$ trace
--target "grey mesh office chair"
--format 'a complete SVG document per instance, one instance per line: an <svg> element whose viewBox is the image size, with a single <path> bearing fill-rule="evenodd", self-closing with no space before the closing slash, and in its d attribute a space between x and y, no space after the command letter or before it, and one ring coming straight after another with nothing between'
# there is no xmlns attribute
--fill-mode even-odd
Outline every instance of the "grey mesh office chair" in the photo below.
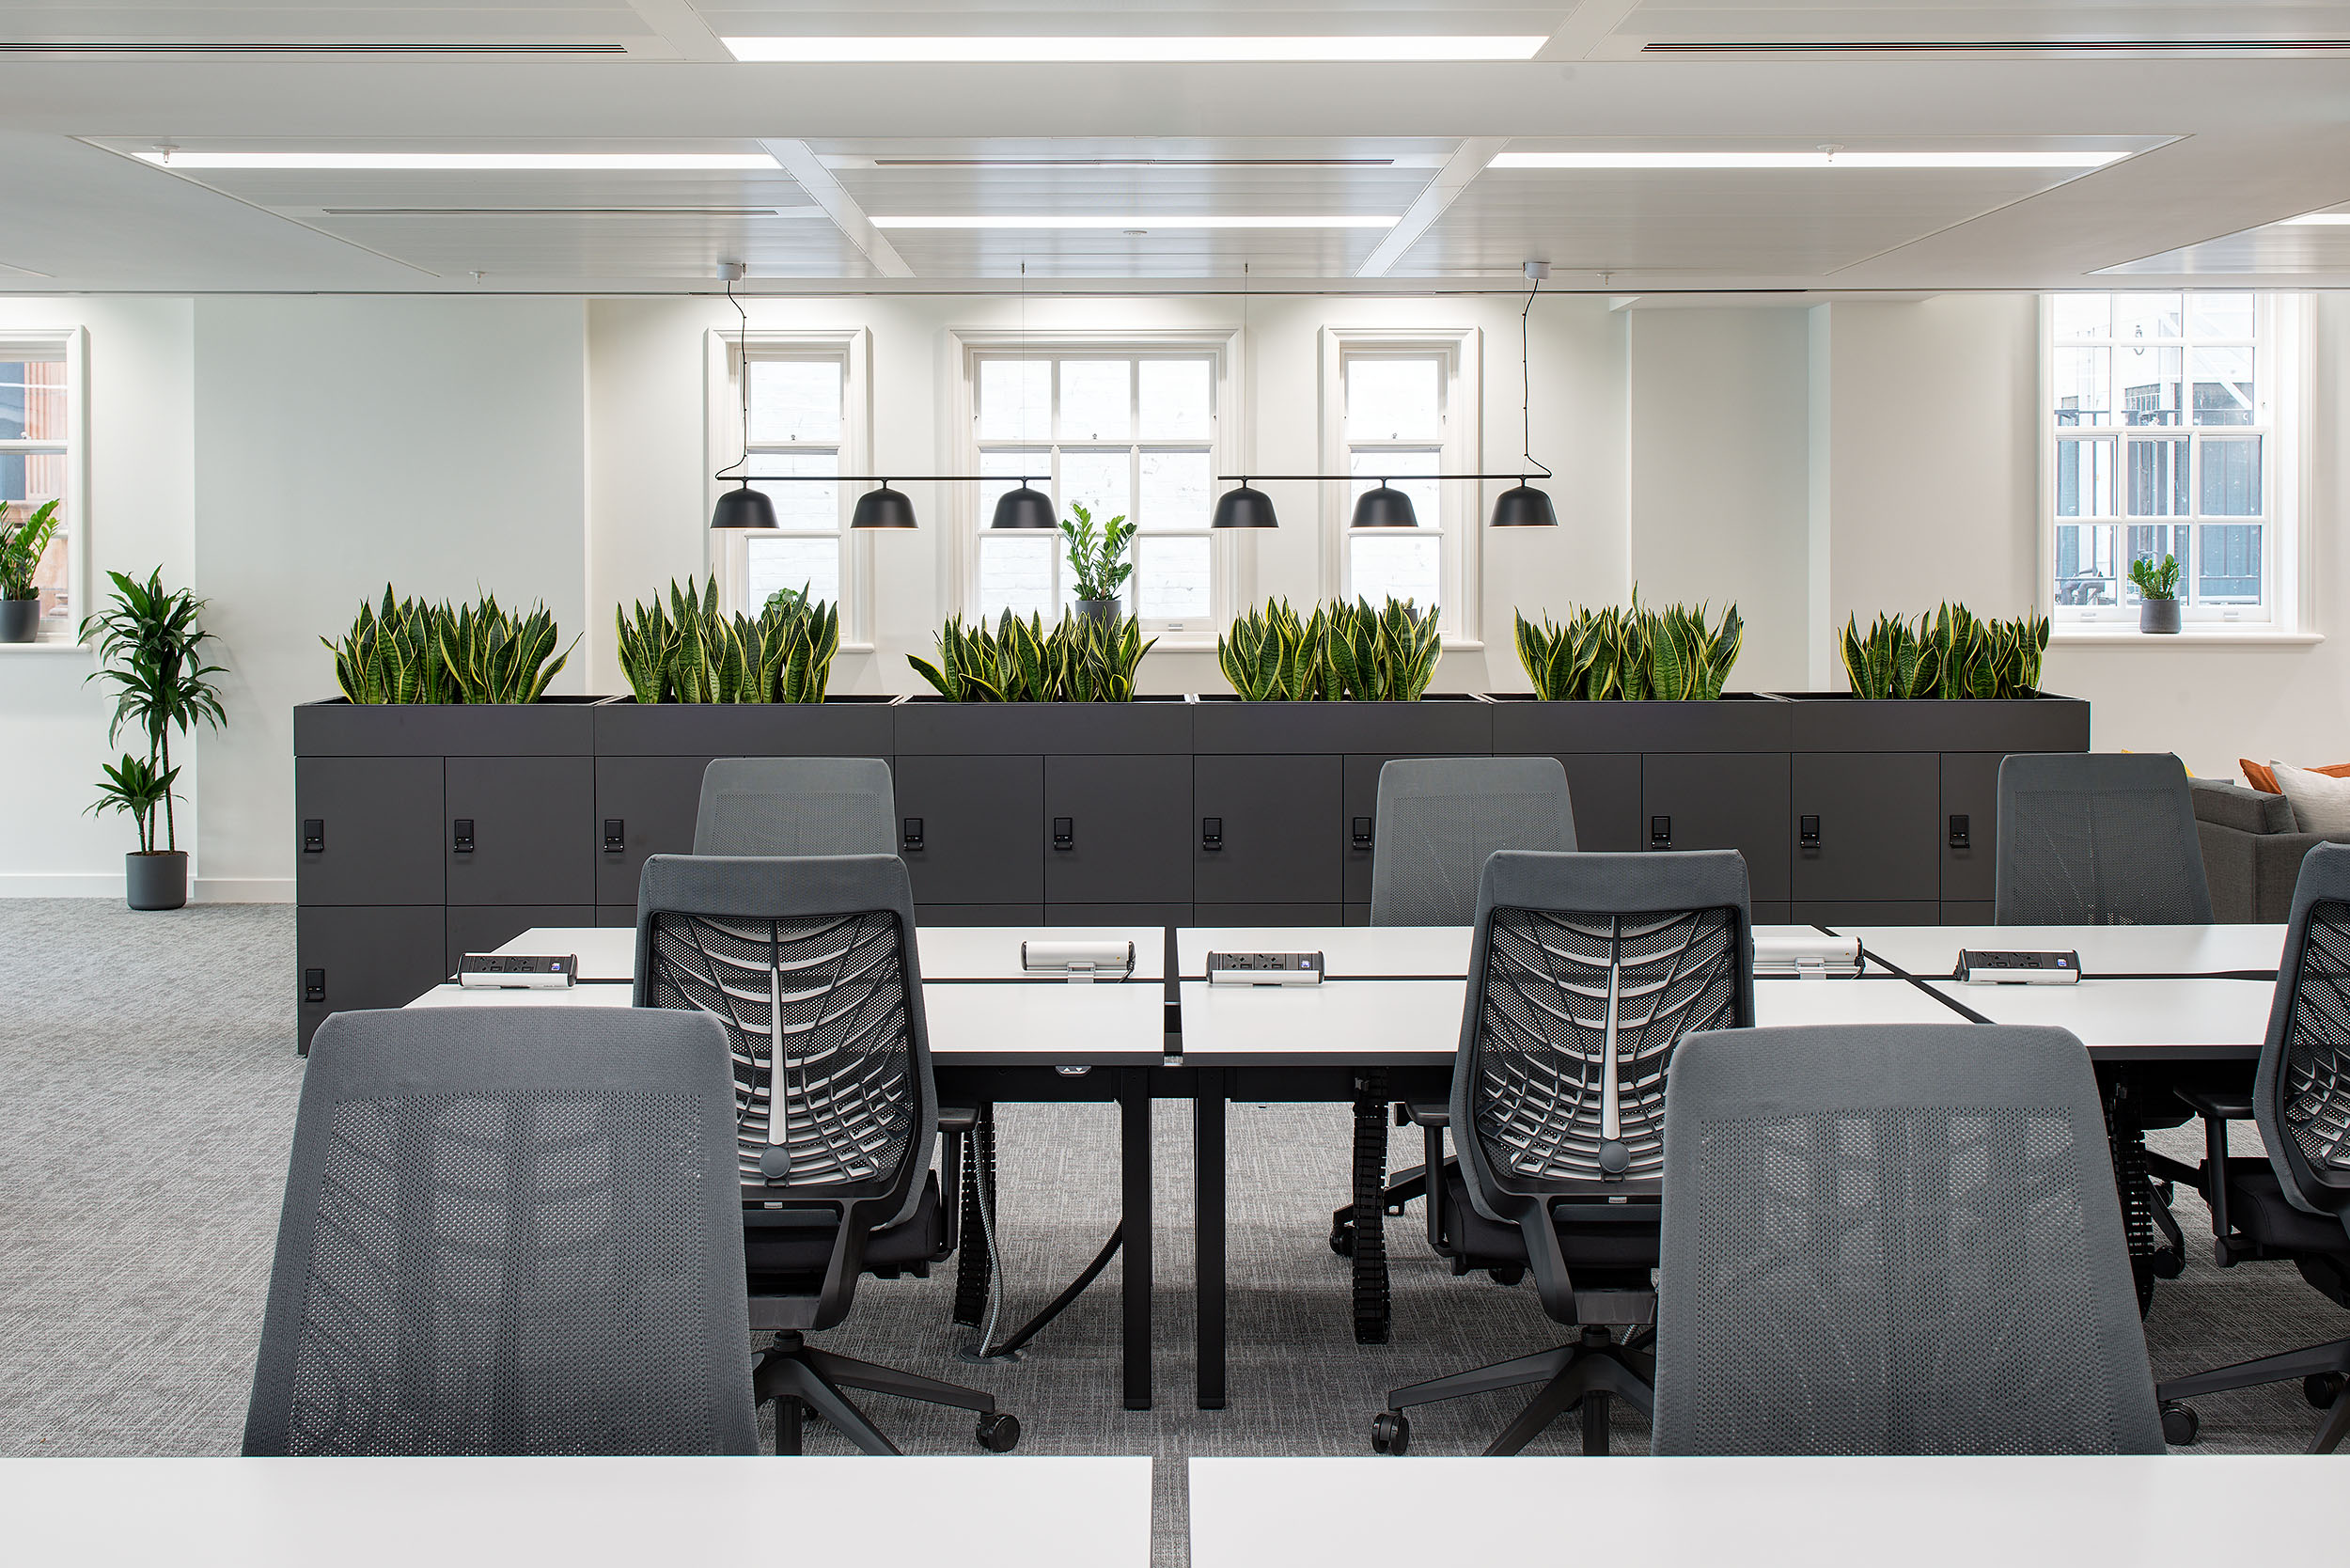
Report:
<svg viewBox="0 0 2350 1568"><path fill-rule="evenodd" d="M2338 1304L2350 1309L2350 846L2320 843L2305 856L2295 888L2280 970L2252 1094L2247 1099L2191 1093L2184 1098L2206 1118L2208 1156L2200 1184L2209 1202L2221 1266L2256 1259L2290 1260L2310 1283ZM2300 1377L2309 1403L2331 1412L2311 1444L2311 1452L2331 1452L2350 1435L2349 1338L2166 1382L2158 1390L2165 1434L2172 1442L2193 1442L2201 1423L2187 1398ZM2266 1153L2264 1158L2229 1158L2226 1122L2256 1117Z"/></svg>
<svg viewBox="0 0 2350 1568"><path fill-rule="evenodd" d="M754 757L713 760L704 771L692 853L697 855L891 855L896 852L893 785L888 764L875 758Z"/></svg>
<svg viewBox="0 0 2350 1568"><path fill-rule="evenodd" d="M727 1041L708 1019L601 1009L482 1008L338 1012L317 1031L303 1085L243 1445L245 1455L757 1453Z"/></svg>
<svg viewBox="0 0 2350 1568"><path fill-rule="evenodd" d="M1550 757L1459 757L1388 760L1381 769L1375 809L1371 923L1375 926L1466 926L1475 918L1480 880L1487 858L1496 851L1574 852L1577 847L1568 781L1561 763ZM1340 1256L1353 1257L1358 1235L1385 1234L1365 1220L1402 1214L1408 1201L1428 1195L1427 1165L1399 1171L1373 1194L1370 1186L1385 1158L1386 1103L1371 1095L1358 1108L1355 1165L1366 1189L1333 1213L1330 1246ZM1443 1183L1438 1184L1429 1213L1431 1241L1441 1249ZM1439 1159L1441 1126L1423 1126L1432 1162ZM1498 1277L1511 1278L1512 1265L1503 1264Z"/></svg>
<svg viewBox="0 0 2350 1568"><path fill-rule="evenodd" d="M2085 1047L2061 1028L1952 1025L1820 1027L1728 1031L1689 1040L1676 1058L1667 1101L1653 1452L1660 1454L1918 1454L2159 1452L2150 1373L2113 1188L2100 1097Z"/></svg>
<svg viewBox="0 0 2350 1568"><path fill-rule="evenodd" d="M1996 917L1998 924L2207 924L2213 919L2189 787L2184 766L2170 754L2013 754L2001 761L1998 788Z"/></svg>
<svg viewBox="0 0 2350 1568"><path fill-rule="evenodd" d="M1495 854L1482 878L1449 1122L1459 1157L1453 1200L1465 1247L1479 1257L1512 1256L1529 1267L1545 1314L1580 1331L1571 1345L1396 1390L1373 1421L1373 1449L1402 1453L1411 1439L1407 1408L1454 1397L1541 1383L1541 1390L1485 1452L1515 1454L1566 1410L1579 1410L1585 1453L1606 1452L1608 1406L1617 1397L1649 1409L1659 1195L1667 1080L1682 1041L1697 1031L1751 1025L1753 991L1748 886L1743 858L1733 851L1638 854Z"/></svg>
<svg viewBox="0 0 2350 1568"><path fill-rule="evenodd" d="M777 1334L753 1373L758 1400L776 1400L778 1451L798 1452L802 1420L812 1410L868 1453L899 1451L846 1397L845 1388L886 1393L978 1412L979 1443L1000 1452L1017 1443L1019 1424L985 1393L813 1348L804 1335L835 1326L849 1314L859 1275L922 1274L952 1251L954 1239L929 1161L938 1124L907 870L896 856L713 857L651 855L640 875L634 999L638 1007L696 1010L722 1024L730 1045L751 1328Z"/></svg>

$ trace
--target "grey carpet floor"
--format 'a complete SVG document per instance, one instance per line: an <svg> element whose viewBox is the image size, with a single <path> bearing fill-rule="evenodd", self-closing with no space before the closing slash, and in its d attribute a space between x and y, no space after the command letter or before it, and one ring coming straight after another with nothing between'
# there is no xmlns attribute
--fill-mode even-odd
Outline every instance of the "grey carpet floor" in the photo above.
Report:
<svg viewBox="0 0 2350 1568"><path fill-rule="evenodd" d="M0 1010L0 1321L8 1329L0 1398L0 1453L196 1454L234 1452L239 1441L301 1068L293 1050L293 912L275 906L217 906L143 916L100 901L0 901L8 990ZM831 1348L989 1388L1025 1422L1021 1452L1146 1454L1158 1458L1156 1556L1181 1564L1187 1456L1367 1453L1368 1420L1390 1388L1557 1343L1528 1288L1454 1278L1419 1238L1418 1213L1394 1229L1395 1335L1386 1347L1352 1341L1347 1268L1324 1246L1330 1206L1340 1198L1348 1117L1340 1106L1235 1107L1230 1124L1231 1407L1217 1413L1192 1409L1189 1107L1162 1103L1156 1125L1158 1408L1138 1414L1120 1407L1116 1265L1015 1363L970 1366L957 1355L970 1334L948 1324L952 1278L866 1283L851 1323L822 1338ZM1115 1219L1115 1110L1010 1105L999 1112L1006 1329L1045 1300L1097 1249ZM2176 1212L2190 1239L2187 1274L2162 1286L2146 1331L2157 1377L2350 1334L2350 1318L2280 1263L2214 1268L2204 1211L2183 1192ZM2298 1450L2319 1422L2293 1385L2201 1399L2202 1452ZM1473 1452L1511 1417L1512 1395L1492 1395L1429 1408L1414 1419L1416 1452ZM911 1452L974 1452L968 1419L873 1397L870 1413ZM1614 1438L1622 1452L1645 1447L1644 1423L1620 1414ZM2160 1136L2184 1158L2201 1147L2189 1130ZM1570 1419L1544 1445L1564 1451L1576 1441ZM1397 1162L1416 1159L1415 1135L1398 1134ZM822 1428L811 1428L811 1451L841 1448Z"/></svg>

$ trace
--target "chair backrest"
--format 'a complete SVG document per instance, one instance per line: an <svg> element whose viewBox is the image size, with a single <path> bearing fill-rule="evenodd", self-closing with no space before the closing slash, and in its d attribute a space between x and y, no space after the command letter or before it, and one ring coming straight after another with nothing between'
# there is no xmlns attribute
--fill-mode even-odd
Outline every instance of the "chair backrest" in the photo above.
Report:
<svg viewBox="0 0 2350 1568"><path fill-rule="evenodd" d="M1461 1043L1454 1073L1451 1122L1466 1187L1480 1210L1512 1220L1547 1197L1654 1192L1661 1167L1666 1074L1678 1043L1694 1031L1746 1026L1754 1020L1748 886L1743 857L1731 851L1638 854L1496 853L1488 859L1480 881Z"/></svg>
<svg viewBox="0 0 2350 1568"><path fill-rule="evenodd" d="M697 855L887 855L896 853L894 793L889 765L878 759L753 757L713 760L704 771L692 852Z"/></svg>
<svg viewBox="0 0 2350 1568"><path fill-rule="evenodd" d="M1463 757L1389 760L1382 766L1377 790L1371 917L1372 925L1457 926L1469 924L1476 912L1480 878L1488 856L1500 850L1573 852L1576 847L1568 783L1562 765L1551 757Z"/></svg>
<svg viewBox="0 0 2350 1568"><path fill-rule="evenodd" d="M478 1008L340 1012L321 1025L307 1058L243 1444L246 1455L757 1453L743 1236L725 1038L709 1020L613 1009Z"/></svg>
<svg viewBox="0 0 2350 1568"><path fill-rule="evenodd" d="M2099 1096L2086 1049L2061 1028L1955 1025L1815 1027L1730 1031L1689 1040L1676 1059L1668 1102L1653 1450L1658 1454L2161 1452L2163 1448Z"/></svg>
<svg viewBox="0 0 2350 1568"><path fill-rule="evenodd" d="M782 1200L874 1201L885 1222L911 1213L937 1126L907 869L895 855L723 857L653 855L640 873L634 1000L638 1007L695 1010L717 1020L729 1040L744 1183ZM779 1092L785 1113L778 1133L770 1108Z"/></svg>
<svg viewBox="0 0 2350 1568"><path fill-rule="evenodd" d="M2287 1200L2305 1211L2339 1215L2350 1230L2350 845L2320 843L2307 853L2297 878L2269 1026L2257 1071L2254 1107L2266 1150Z"/></svg>
<svg viewBox="0 0 2350 1568"><path fill-rule="evenodd" d="M2004 758L1998 774L1995 918L1998 924L2203 924L2213 919L2191 792L2183 764L2170 754L2015 754Z"/></svg>

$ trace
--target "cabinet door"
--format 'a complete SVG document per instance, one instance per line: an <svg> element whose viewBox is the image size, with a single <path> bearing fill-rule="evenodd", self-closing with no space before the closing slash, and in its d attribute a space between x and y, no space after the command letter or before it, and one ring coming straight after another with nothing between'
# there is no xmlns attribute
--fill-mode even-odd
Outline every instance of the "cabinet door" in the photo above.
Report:
<svg viewBox="0 0 2350 1568"><path fill-rule="evenodd" d="M297 968L295 976L300 1046L305 1052L317 1027L331 1011L401 1007L446 978L445 910L435 907L303 907L297 911Z"/></svg>
<svg viewBox="0 0 2350 1568"><path fill-rule="evenodd" d="M1992 902L1996 898L1998 776L2004 753L1945 753L1940 755L1940 896L1945 902Z"/></svg>
<svg viewBox="0 0 2350 1568"><path fill-rule="evenodd" d="M464 954L492 951L528 930L540 927L586 927L600 924L595 907L568 905L540 906L509 905L505 906L453 906L447 910L445 973L454 973Z"/></svg>
<svg viewBox="0 0 2350 1568"><path fill-rule="evenodd" d="M617 756L596 759L596 900L603 904L634 906L643 861L653 854L691 854L702 776L710 759L701 757ZM609 829L618 824L618 849Z"/></svg>
<svg viewBox="0 0 2350 1568"><path fill-rule="evenodd" d="M901 855L909 868L916 902L926 905L1042 904L1043 894L1044 814L1042 757L904 756L896 763L895 792L901 835ZM911 837L910 822L920 823L918 842Z"/></svg>
<svg viewBox="0 0 2350 1568"><path fill-rule="evenodd" d="M1784 904L1790 898L1790 761L1788 753L1645 753L1642 767L1643 844L1649 849L1735 849L1746 857L1751 902Z"/></svg>
<svg viewBox="0 0 2350 1568"><path fill-rule="evenodd" d="M1196 757L1191 839L1197 903L1311 903L1337 906L1342 902L1344 823L1340 756L1222 755Z"/></svg>
<svg viewBox="0 0 2350 1568"><path fill-rule="evenodd" d="M444 851L447 866L447 902L451 904L594 904L598 841L595 835L593 760L586 757L451 757L445 760Z"/></svg>
<svg viewBox="0 0 2350 1568"><path fill-rule="evenodd" d="M1642 816L1642 757L1637 753L1560 754L1558 759L1567 773L1578 850L1586 852L1637 852L1645 847L1645 826Z"/></svg>
<svg viewBox="0 0 2350 1568"><path fill-rule="evenodd" d="M1793 757L1793 897L1799 902L1938 901L1939 884L1937 835L1941 760L1936 753L1798 753Z"/></svg>
<svg viewBox="0 0 2350 1568"><path fill-rule="evenodd" d="M1890 926L1931 926L1941 923L1941 904L1932 901L1797 901L1793 907L1793 923L1804 925L1824 925L1840 931L1847 928Z"/></svg>
<svg viewBox="0 0 2350 1568"><path fill-rule="evenodd" d="M446 894L442 832L443 760L435 757L307 757L296 759L297 901L301 905L440 904Z"/></svg>
<svg viewBox="0 0 2350 1568"><path fill-rule="evenodd" d="M1044 758L1044 897L1048 905L1067 903L1189 903L1191 896L1191 760L1186 756L1100 756Z"/></svg>
<svg viewBox="0 0 2350 1568"><path fill-rule="evenodd" d="M1376 808L1379 776L1390 755L1381 754L1350 754L1343 758L1341 846L1343 861L1343 896L1346 902L1367 905L1371 897L1376 854Z"/></svg>

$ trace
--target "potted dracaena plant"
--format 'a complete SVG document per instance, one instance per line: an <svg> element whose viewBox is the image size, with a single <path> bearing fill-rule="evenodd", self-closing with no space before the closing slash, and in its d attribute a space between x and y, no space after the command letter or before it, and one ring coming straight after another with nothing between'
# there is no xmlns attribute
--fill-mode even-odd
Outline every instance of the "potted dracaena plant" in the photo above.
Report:
<svg viewBox="0 0 2350 1568"><path fill-rule="evenodd" d="M48 545L56 531L56 499L43 502L21 522L8 521L8 502L0 499L0 642L18 643L35 641L41 614L39 594L34 579Z"/></svg>
<svg viewBox="0 0 2350 1568"><path fill-rule="evenodd" d="M1076 613L1079 619L1094 623L1105 633L1115 633L1124 622L1123 605L1118 592L1135 569L1126 553L1136 530L1123 515L1112 518L1098 527L1087 507L1072 502L1072 517L1059 524L1076 588Z"/></svg>
<svg viewBox="0 0 2350 1568"><path fill-rule="evenodd" d="M108 733L111 745L130 727L145 740L145 757L129 752L118 764L106 764L95 810L118 810L133 817L139 829L139 849L126 855L126 896L131 908L144 911L183 907L187 898L186 855L177 849L173 787L180 771L170 759L173 731L187 734L199 721L218 729L226 719L214 678L223 668L205 662L205 644L214 639L199 623L204 603L186 590L166 590L157 569L144 584L121 572L108 573L115 589L108 607L82 622L81 635L98 633L101 667L88 678L112 682L118 699ZM159 808L163 818L162 847L158 848L153 818Z"/></svg>
<svg viewBox="0 0 2350 1568"><path fill-rule="evenodd" d="M2181 604L2177 596L2181 574L2181 566L2175 556L2167 554L2158 561L2147 557L2132 560L2128 576L2141 598L2140 632L2149 634L2174 635L2182 631Z"/></svg>

